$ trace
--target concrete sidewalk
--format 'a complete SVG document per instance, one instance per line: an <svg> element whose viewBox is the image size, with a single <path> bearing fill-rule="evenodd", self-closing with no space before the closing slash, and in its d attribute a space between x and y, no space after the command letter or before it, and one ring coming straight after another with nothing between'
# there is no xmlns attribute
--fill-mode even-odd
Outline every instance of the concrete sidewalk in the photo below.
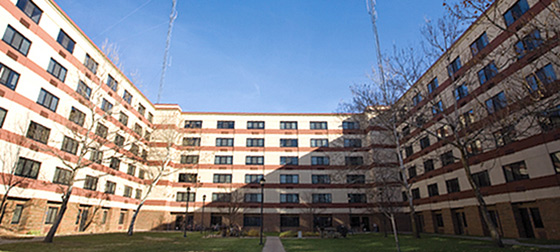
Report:
<svg viewBox="0 0 560 252"><path fill-rule="evenodd" d="M266 239L262 252L285 252L284 248L279 237L275 236L267 236Z"/></svg>

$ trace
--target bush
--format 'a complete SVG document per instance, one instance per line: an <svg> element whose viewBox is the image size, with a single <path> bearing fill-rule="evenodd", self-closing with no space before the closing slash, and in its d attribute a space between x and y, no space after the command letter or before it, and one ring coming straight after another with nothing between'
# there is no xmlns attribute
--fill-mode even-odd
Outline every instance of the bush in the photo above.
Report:
<svg viewBox="0 0 560 252"><path fill-rule="evenodd" d="M279 234L279 237L283 238L290 237L297 237L297 232L293 231L289 230L291 231L286 231Z"/></svg>
<svg viewBox="0 0 560 252"><path fill-rule="evenodd" d="M30 235L39 236L43 234L38 230L31 230L26 233L26 234Z"/></svg>
<svg viewBox="0 0 560 252"><path fill-rule="evenodd" d="M260 233L258 230L254 229L250 229L247 233L246 235L250 237L257 237L261 234Z"/></svg>
<svg viewBox="0 0 560 252"><path fill-rule="evenodd" d="M317 237L321 235L317 232L304 232L303 235L305 237Z"/></svg>

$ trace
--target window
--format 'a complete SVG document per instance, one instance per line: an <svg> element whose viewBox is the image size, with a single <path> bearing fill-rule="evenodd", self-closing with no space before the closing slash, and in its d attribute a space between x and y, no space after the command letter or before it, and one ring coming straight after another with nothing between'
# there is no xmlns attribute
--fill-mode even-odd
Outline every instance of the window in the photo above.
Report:
<svg viewBox="0 0 560 252"><path fill-rule="evenodd" d="M3 37L3 41L5 41L5 42L25 56L27 56L31 43L31 42L20 33L13 28L12 26L8 25L8 26L5 33Z"/></svg>
<svg viewBox="0 0 560 252"><path fill-rule="evenodd" d="M187 192L177 192L176 199L177 202L187 202L187 199L190 202L194 202L195 200L195 194L194 192L190 192L187 198Z"/></svg>
<svg viewBox="0 0 560 252"><path fill-rule="evenodd" d="M153 114L149 112L148 113L147 120L151 123L153 123Z"/></svg>
<svg viewBox="0 0 560 252"><path fill-rule="evenodd" d="M45 220L45 224L53 224L55 222L58 212L58 208L56 207L48 207Z"/></svg>
<svg viewBox="0 0 560 252"><path fill-rule="evenodd" d="M143 179L145 179L146 175L146 170L142 169L140 169L138 174L138 178Z"/></svg>
<svg viewBox="0 0 560 252"><path fill-rule="evenodd" d="M246 165L263 165L264 163L264 156L246 156Z"/></svg>
<svg viewBox="0 0 560 252"><path fill-rule="evenodd" d="M121 161L119 158L113 157L110 159L110 163L109 167L116 170L119 170Z"/></svg>
<svg viewBox="0 0 560 252"><path fill-rule="evenodd" d="M101 164L103 159L103 152L99 150L94 149L91 151L90 160L95 163Z"/></svg>
<svg viewBox="0 0 560 252"><path fill-rule="evenodd" d="M246 142L246 146L249 147L264 147L264 138L247 138Z"/></svg>
<svg viewBox="0 0 560 252"><path fill-rule="evenodd" d="M215 156L215 164L232 164L232 162L233 156Z"/></svg>
<svg viewBox="0 0 560 252"><path fill-rule="evenodd" d="M49 73L55 77L62 82L64 82L67 73L67 69L63 67L63 66L53 59L51 58L47 71Z"/></svg>
<svg viewBox="0 0 560 252"><path fill-rule="evenodd" d="M233 138L216 138L216 146L222 146L229 147L233 146Z"/></svg>
<svg viewBox="0 0 560 252"><path fill-rule="evenodd" d="M425 173L430 171L434 170L434 164L432 159L428 159L430 160L426 160L423 162L424 170Z"/></svg>
<svg viewBox="0 0 560 252"><path fill-rule="evenodd" d="M76 154L78 149L78 141L75 140L66 136L64 136L62 144L61 150L71 154Z"/></svg>
<svg viewBox="0 0 560 252"><path fill-rule="evenodd" d="M264 121L248 121L247 124L247 129L264 129L265 124Z"/></svg>
<svg viewBox="0 0 560 252"><path fill-rule="evenodd" d="M327 129L327 122L310 122L310 129L314 130L315 129Z"/></svg>
<svg viewBox="0 0 560 252"><path fill-rule="evenodd" d="M449 76L449 77L453 77L456 72L461 68L461 62L460 57L458 57L450 63L447 68Z"/></svg>
<svg viewBox="0 0 560 252"><path fill-rule="evenodd" d="M323 227L321 228L328 227L332 227L332 216L330 215L314 215L313 218L313 225L315 230L318 227Z"/></svg>
<svg viewBox="0 0 560 252"><path fill-rule="evenodd" d="M280 157L280 165L298 165L298 157L289 157L284 156Z"/></svg>
<svg viewBox="0 0 560 252"><path fill-rule="evenodd" d="M311 139L310 142L310 146L313 147L328 147L328 139Z"/></svg>
<svg viewBox="0 0 560 252"><path fill-rule="evenodd" d="M444 166L452 164L455 162L454 156L452 151L448 151L443 154L440 155L441 163L442 161L442 166Z"/></svg>
<svg viewBox="0 0 560 252"><path fill-rule="evenodd" d="M142 196L142 190L140 189L136 189L135 192L135 199L136 199L140 200Z"/></svg>
<svg viewBox="0 0 560 252"><path fill-rule="evenodd" d="M243 220L243 226L250 227L260 227L261 225L261 221L260 216L256 215L244 215Z"/></svg>
<svg viewBox="0 0 560 252"><path fill-rule="evenodd" d="M31 0L18 0L16 6L26 14L34 22L38 24L42 14L42 10L37 7Z"/></svg>
<svg viewBox="0 0 560 252"><path fill-rule="evenodd" d="M478 72L478 77L481 85L485 84L486 82L494 77L498 74L498 70L494 62L491 62Z"/></svg>
<svg viewBox="0 0 560 252"><path fill-rule="evenodd" d="M428 91L430 94L433 93L438 86L438 80L439 79L435 78L427 85Z"/></svg>
<svg viewBox="0 0 560 252"><path fill-rule="evenodd" d="M118 134L116 134L114 140L114 144L119 147L123 147L124 146L125 138L122 136Z"/></svg>
<svg viewBox="0 0 560 252"><path fill-rule="evenodd" d="M468 89L468 88L464 82L463 84L459 85L454 91L454 96L456 100L459 100L465 97L469 94Z"/></svg>
<svg viewBox="0 0 560 252"><path fill-rule="evenodd" d="M486 104L487 110L489 114L493 114L493 113L503 109L507 106L507 101L505 95L506 94L502 91L485 102Z"/></svg>
<svg viewBox="0 0 560 252"><path fill-rule="evenodd" d="M434 214L434 216L435 222L437 227L444 227L444 223L443 218L441 213L436 213L438 214Z"/></svg>
<svg viewBox="0 0 560 252"><path fill-rule="evenodd" d="M59 99L59 98L50 93L43 89L41 89L39 95L37 102L40 105L54 112L56 112L57 107Z"/></svg>
<svg viewBox="0 0 560 252"><path fill-rule="evenodd" d="M280 124L280 129L295 129L299 128L297 126L297 122L293 121L281 121Z"/></svg>
<svg viewBox="0 0 560 252"><path fill-rule="evenodd" d="M363 164L363 157L359 156L360 157L347 157L349 156L345 157L345 165L350 166L364 165Z"/></svg>
<svg viewBox="0 0 560 252"><path fill-rule="evenodd" d="M130 93L126 90L124 90L123 96L123 100L129 104L131 104L132 100L132 94Z"/></svg>
<svg viewBox="0 0 560 252"><path fill-rule="evenodd" d="M349 184L365 184L365 175L351 174L346 176L348 185Z"/></svg>
<svg viewBox="0 0 560 252"><path fill-rule="evenodd" d="M133 143L130 148L129 151L130 152L135 155L137 155L135 156L139 155L139 147L138 145Z"/></svg>
<svg viewBox="0 0 560 252"><path fill-rule="evenodd" d="M127 174L133 176L135 175L136 167L135 165L131 164L128 165Z"/></svg>
<svg viewBox="0 0 560 252"><path fill-rule="evenodd" d="M245 177L245 183L260 183L260 181L263 177L263 175L261 174L246 174Z"/></svg>
<svg viewBox="0 0 560 252"><path fill-rule="evenodd" d="M550 156L552 160L554 168L556 172L556 173L560 173L560 150L559 152L551 153Z"/></svg>
<svg viewBox="0 0 560 252"><path fill-rule="evenodd" d="M342 125L343 129L348 130L360 129L359 128L359 124L358 122L350 121L343 121Z"/></svg>
<svg viewBox="0 0 560 252"><path fill-rule="evenodd" d="M362 146L362 140L360 139L344 139L344 147L357 148L361 148Z"/></svg>
<svg viewBox="0 0 560 252"><path fill-rule="evenodd" d="M405 154L407 158L413 155L413 148L411 144L410 146L406 146L404 147L405 153Z"/></svg>
<svg viewBox="0 0 560 252"><path fill-rule="evenodd" d="M405 128L404 126L401 132L401 135L404 137L410 134L410 128L409 126L405 126Z"/></svg>
<svg viewBox="0 0 560 252"><path fill-rule="evenodd" d="M486 170L484 171L483 171L475 173L472 174L472 177L475 183L478 187L482 187L491 186L490 178L487 170Z"/></svg>
<svg viewBox="0 0 560 252"><path fill-rule="evenodd" d="M330 194L312 194L312 203L332 203L332 195Z"/></svg>
<svg viewBox="0 0 560 252"><path fill-rule="evenodd" d="M232 177L232 175L230 174L214 174L213 177L213 183L231 183Z"/></svg>
<svg viewBox="0 0 560 252"><path fill-rule="evenodd" d="M189 183L196 183L197 181L197 174L195 173L180 173L178 177L178 182Z"/></svg>
<svg viewBox="0 0 560 252"><path fill-rule="evenodd" d="M6 117L7 111L5 109L1 108L0 109L0 128L2 127Z"/></svg>
<svg viewBox="0 0 560 252"><path fill-rule="evenodd" d="M367 201L366 194L348 194L348 203L367 203Z"/></svg>
<svg viewBox="0 0 560 252"><path fill-rule="evenodd" d="M437 102L432 106L432 113L434 116L439 114L439 113L443 112L443 105L441 100Z"/></svg>
<svg viewBox="0 0 560 252"><path fill-rule="evenodd" d="M50 129L32 121L31 120L26 137L34 140L44 144L47 144L50 133Z"/></svg>
<svg viewBox="0 0 560 252"><path fill-rule="evenodd" d="M41 163L36 161L21 157L20 157L15 171L14 174L18 176L35 179L37 179Z"/></svg>
<svg viewBox="0 0 560 252"><path fill-rule="evenodd" d="M450 128L447 124L446 126L443 126L437 129L436 132L438 138L438 142L441 139L443 139L449 136Z"/></svg>
<svg viewBox="0 0 560 252"><path fill-rule="evenodd" d="M16 205L13 211L12 220L11 219L11 224L19 224L23 210L24 206L19 204L17 205Z"/></svg>
<svg viewBox="0 0 560 252"><path fill-rule="evenodd" d="M11 69L7 67L0 63L0 84L1 84L13 90L15 90L20 75Z"/></svg>
<svg viewBox="0 0 560 252"><path fill-rule="evenodd" d="M421 198L419 188L416 188L411 190L412 198L415 199L419 199Z"/></svg>
<svg viewBox="0 0 560 252"><path fill-rule="evenodd" d="M480 51L488 45L488 40L486 32L484 32L481 36L474 41L470 46L471 52L473 56L477 55Z"/></svg>
<svg viewBox="0 0 560 252"><path fill-rule="evenodd" d="M330 176L325 174L320 174L322 175L312 175L312 183L315 184L330 184L331 182Z"/></svg>
<svg viewBox="0 0 560 252"><path fill-rule="evenodd" d="M474 156L479 154L482 153L482 143L480 140L476 139L476 140L469 142L466 147L467 155L468 156Z"/></svg>
<svg viewBox="0 0 560 252"><path fill-rule="evenodd" d="M119 112L119 119L118 119L120 123L121 123L125 126L127 126L129 117L124 113L122 112L123 111Z"/></svg>
<svg viewBox="0 0 560 252"><path fill-rule="evenodd" d="M554 106L547 109L541 113L541 121L539 122L541 126L544 131L548 131L556 128L560 128L560 105L556 105L558 106Z"/></svg>
<svg viewBox="0 0 560 252"><path fill-rule="evenodd" d="M69 119L72 122L82 127L85 121L85 114L79 110L74 107L72 107L70 112Z"/></svg>
<svg viewBox="0 0 560 252"><path fill-rule="evenodd" d="M502 167L507 182L511 182L520 180L529 179L528 171L526 165L524 161L520 161L515 163L509 164Z"/></svg>
<svg viewBox="0 0 560 252"><path fill-rule="evenodd" d="M436 183L428 185L428 189L429 197L438 196L439 194L438 187Z"/></svg>
<svg viewBox="0 0 560 252"><path fill-rule="evenodd" d="M201 128L202 124L202 121L185 121L185 125L184 128Z"/></svg>
<svg viewBox="0 0 560 252"><path fill-rule="evenodd" d="M299 203L299 194L280 194L280 202L283 203Z"/></svg>
<svg viewBox="0 0 560 252"><path fill-rule="evenodd" d="M88 69L94 74L96 74L97 68L98 68L98 64L90 55L86 53L86 57L84 62L84 66Z"/></svg>
<svg viewBox="0 0 560 252"><path fill-rule="evenodd" d="M217 128L220 129L234 129L235 122L233 121L218 121L217 124Z"/></svg>
<svg viewBox="0 0 560 252"><path fill-rule="evenodd" d="M181 158L180 163L183 164L198 164L199 162L199 156L197 155L181 155Z"/></svg>
<svg viewBox="0 0 560 252"><path fill-rule="evenodd" d="M281 215L280 218L280 226L283 227L299 227L300 225L299 216L287 215Z"/></svg>
<svg viewBox="0 0 560 252"><path fill-rule="evenodd" d="M84 189L91 190L95 191L97 187L98 182L98 178L87 175L86 174L86 178L84 184Z"/></svg>
<svg viewBox="0 0 560 252"><path fill-rule="evenodd" d="M420 113L415 119L416 126L420 128L423 127L423 126L426 122L425 115L422 113Z"/></svg>
<svg viewBox="0 0 560 252"><path fill-rule="evenodd" d="M98 124L96 128L95 134L100 137L105 138L107 137L108 133L108 128L105 126L101 124Z"/></svg>
<svg viewBox="0 0 560 252"><path fill-rule="evenodd" d="M532 74L526 77L527 82L531 92L537 90L540 86L542 89L542 85L538 85L541 84L546 84L544 85L550 84L557 80L556 74L555 73L551 64L547 64L547 65L540 69L535 72L535 74Z"/></svg>
<svg viewBox="0 0 560 252"><path fill-rule="evenodd" d="M298 184L299 182L299 175L295 174L281 174L280 177L280 183L283 184Z"/></svg>
<svg viewBox="0 0 560 252"><path fill-rule="evenodd" d="M321 156L312 156L311 159L311 164L314 165L329 165L329 157Z"/></svg>
<svg viewBox="0 0 560 252"><path fill-rule="evenodd" d="M447 193L451 193L460 192L460 188L458 179L457 178L453 178L455 179L446 180Z"/></svg>
<svg viewBox="0 0 560 252"><path fill-rule="evenodd" d="M507 26L509 26L512 24L522 16L529 8L528 4L526 0L519 0L518 2L513 5L510 9L503 14L504 19Z"/></svg>
<svg viewBox="0 0 560 252"><path fill-rule="evenodd" d="M280 139L280 147L298 147L298 139Z"/></svg>
<svg viewBox="0 0 560 252"><path fill-rule="evenodd" d="M112 111L113 106L114 105L105 99L103 99L102 102L101 106L101 110L103 110L105 112L110 113L111 109Z"/></svg>
<svg viewBox="0 0 560 252"><path fill-rule="evenodd" d="M119 215L119 217L118 224L120 225L124 224L126 217L126 211L121 211Z"/></svg>
<svg viewBox="0 0 560 252"><path fill-rule="evenodd" d="M535 29L515 44L514 46L518 59L520 59L526 55L528 53L532 51L538 47L542 44L542 39L538 30Z"/></svg>
<svg viewBox="0 0 560 252"><path fill-rule="evenodd" d="M185 137L184 139L183 137L183 146L200 146L201 138L189 138Z"/></svg>
<svg viewBox="0 0 560 252"><path fill-rule="evenodd" d="M110 89L116 92L118 87L118 82L110 75L108 75L107 79L106 84Z"/></svg>
<svg viewBox="0 0 560 252"><path fill-rule="evenodd" d="M102 225L106 224L107 219L108 215L108 211L106 210L104 210L102 215L101 224L104 224Z"/></svg>
<svg viewBox="0 0 560 252"><path fill-rule="evenodd" d="M76 92L88 100L90 99L92 90L91 89L90 87L86 85L83 81L80 80L77 87Z"/></svg>
<svg viewBox="0 0 560 252"><path fill-rule="evenodd" d="M411 166L413 167L410 167L406 170L408 170L409 177L410 179L416 177L417 175L417 173L416 166Z"/></svg>
<svg viewBox="0 0 560 252"><path fill-rule="evenodd" d="M143 129L137 122L134 126L134 132L140 136L142 136Z"/></svg>
<svg viewBox="0 0 560 252"><path fill-rule="evenodd" d="M75 45L75 41L73 40L61 29L59 32L57 39L57 42L63 47L71 53L73 53L73 52Z"/></svg>
<svg viewBox="0 0 560 252"><path fill-rule="evenodd" d="M125 185L124 190L123 196L126 197L130 197L128 198L132 197L132 187L128 186L126 186Z"/></svg>
<svg viewBox="0 0 560 252"><path fill-rule="evenodd" d="M420 139L420 145L422 150L430 146L430 141L429 136L425 136L424 138Z"/></svg>
<svg viewBox="0 0 560 252"><path fill-rule="evenodd" d="M474 121L474 114L472 109L470 110L469 110L460 115L458 119L459 119L459 123L461 127L465 128L471 125Z"/></svg>
<svg viewBox="0 0 560 252"><path fill-rule="evenodd" d="M144 116L146 109L142 104L138 104L138 113L143 116Z"/></svg>
<svg viewBox="0 0 560 252"><path fill-rule="evenodd" d="M115 194L116 187L116 183L115 182L107 181L106 183L105 190L104 192L108 194Z"/></svg>
<svg viewBox="0 0 560 252"><path fill-rule="evenodd" d="M258 193L248 193L244 195L244 202L249 203L258 203L262 202L262 194Z"/></svg>
<svg viewBox="0 0 560 252"><path fill-rule="evenodd" d="M231 193L212 193L212 202L231 202L232 198L231 195L232 197Z"/></svg>
<svg viewBox="0 0 560 252"><path fill-rule="evenodd" d="M422 100L422 97L420 92L418 92L418 93L414 95L412 99L413 103L413 106L417 106Z"/></svg>

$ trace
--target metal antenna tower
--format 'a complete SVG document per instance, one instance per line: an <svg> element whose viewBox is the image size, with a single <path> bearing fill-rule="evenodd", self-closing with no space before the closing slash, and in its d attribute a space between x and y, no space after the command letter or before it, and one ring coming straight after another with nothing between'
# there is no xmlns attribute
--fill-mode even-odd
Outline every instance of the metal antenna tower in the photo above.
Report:
<svg viewBox="0 0 560 252"><path fill-rule="evenodd" d="M379 37L376 22L377 17L376 8L376 0L366 0L367 10L371 17L371 19L376 46L376 51L378 68L381 81L381 82L384 87L385 83L385 79L383 65L381 52L380 47Z"/></svg>
<svg viewBox="0 0 560 252"><path fill-rule="evenodd" d="M168 63L167 64L168 60L169 56L168 57L170 45L173 26L173 24L177 16L176 6L177 2L176 0L172 0L172 10L169 19L168 31L167 33L166 44L163 61L162 70L157 98L157 102L155 103L160 103L162 91L163 91L164 81Z"/></svg>

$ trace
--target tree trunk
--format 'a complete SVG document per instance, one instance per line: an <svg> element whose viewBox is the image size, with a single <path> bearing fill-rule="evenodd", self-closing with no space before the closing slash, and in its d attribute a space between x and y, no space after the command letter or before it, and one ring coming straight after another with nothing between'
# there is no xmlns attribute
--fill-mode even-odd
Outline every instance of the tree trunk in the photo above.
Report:
<svg viewBox="0 0 560 252"><path fill-rule="evenodd" d="M484 199L477 184L475 183L470 170L470 166L467 159L467 156L465 155L465 151L461 150L461 161L469 182L470 183L480 207L482 214L483 219L487 226L490 232L491 237L496 246L501 247L505 247L501 239L501 235L499 233L497 228L492 221Z"/></svg>
<svg viewBox="0 0 560 252"><path fill-rule="evenodd" d="M127 235L132 236L133 234L134 227L137 216L139 214L140 210L144 203L145 202L143 202L139 204L131 220L127 234Z"/></svg>
<svg viewBox="0 0 560 252"><path fill-rule="evenodd" d="M44 240L44 242L48 243L52 243L55 235L62 219L67 209L67 204L68 206L69 199L72 193L73 187L74 186L70 185L63 197L62 205L61 206L56 218L47 235Z"/></svg>
<svg viewBox="0 0 560 252"><path fill-rule="evenodd" d="M394 214L390 214L390 218L393 231L395 242L396 248L398 252L400 252L400 246L399 242L397 229L395 219Z"/></svg>

